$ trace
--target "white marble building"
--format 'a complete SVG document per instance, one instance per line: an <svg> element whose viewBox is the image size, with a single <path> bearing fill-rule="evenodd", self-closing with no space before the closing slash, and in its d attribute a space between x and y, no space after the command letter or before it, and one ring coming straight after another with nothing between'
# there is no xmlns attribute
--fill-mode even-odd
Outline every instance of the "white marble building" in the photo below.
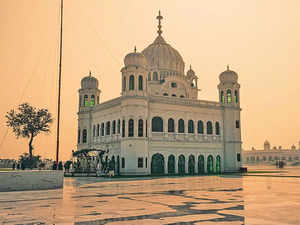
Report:
<svg viewBox="0 0 300 225"><path fill-rule="evenodd" d="M292 165L299 165L300 163L300 142L299 140L298 150L295 145L292 145L290 149L284 148L281 147L283 146L277 146L279 147L273 146L271 149L271 145L270 142L266 140L264 143L264 149L257 149L253 148L250 150L244 150L242 154L243 162L246 164L274 164L278 161L283 161L287 164Z"/></svg>
<svg viewBox="0 0 300 225"><path fill-rule="evenodd" d="M124 174L189 173L208 173L238 171L241 166L241 148L240 107L238 75L227 66L227 70L218 75L220 82L218 86L219 102L198 99L198 78L191 67L185 74L185 64L179 52L167 43L162 36L161 23L162 15L157 16L159 22L157 36L153 43L140 52L135 51L126 55L124 59L124 66L121 70L122 93L120 97L104 102L100 101L100 91L98 87L98 80L90 74L82 79L79 92L78 133L78 150L91 148L100 149L109 149L109 154L114 162L116 173Z"/></svg>

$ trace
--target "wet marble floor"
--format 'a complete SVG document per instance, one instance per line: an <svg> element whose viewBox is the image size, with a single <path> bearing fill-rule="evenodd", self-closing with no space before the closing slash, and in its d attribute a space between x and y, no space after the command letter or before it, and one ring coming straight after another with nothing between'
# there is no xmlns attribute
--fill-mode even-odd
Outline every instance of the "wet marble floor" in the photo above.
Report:
<svg viewBox="0 0 300 225"><path fill-rule="evenodd" d="M124 178L120 179L88 178L65 178L64 188L60 190L29 191L21 192L0 192L0 224L112 224L218 224L222 225L241 224L255 224L259 225L268 224L282 225L287 224L300 224L300 170L296 171L285 170L273 174L277 176L235 176L231 175L182 177L166 177L153 179L147 178L134 179ZM291 172L294 177L288 176Z"/></svg>

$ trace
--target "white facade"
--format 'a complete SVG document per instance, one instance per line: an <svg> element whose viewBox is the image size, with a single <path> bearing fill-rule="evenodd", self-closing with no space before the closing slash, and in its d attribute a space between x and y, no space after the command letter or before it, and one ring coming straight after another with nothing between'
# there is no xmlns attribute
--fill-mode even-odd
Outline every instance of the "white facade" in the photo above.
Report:
<svg viewBox="0 0 300 225"><path fill-rule="evenodd" d="M279 161L283 161L287 164L292 165L299 165L300 163L300 141L299 144L298 148L294 145L292 145L290 149L285 149L280 146L276 147L274 145L271 149L271 145L270 142L266 140L264 143L264 149L256 149L252 148L252 150L244 150L242 155L243 161L246 164L274 164Z"/></svg>
<svg viewBox="0 0 300 225"><path fill-rule="evenodd" d="M122 93L120 97L101 103L99 97L98 80L90 75L82 79L79 92L78 133L78 150L95 148L100 149L109 149L109 155L115 162L116 172L122 174L178 173L205 173L238 171L241 166L241 148L240 107L238 75L228 68L219 75L220 82L218 86L219 94L219 102L203 100L198 100L198 79L191 67L185 75L185 64L179 52L169 45L163 38L160 23L162 18L159 14L158 35L154 42L140 53L135 50L124 57L124 66L121 70Z"/></svg>

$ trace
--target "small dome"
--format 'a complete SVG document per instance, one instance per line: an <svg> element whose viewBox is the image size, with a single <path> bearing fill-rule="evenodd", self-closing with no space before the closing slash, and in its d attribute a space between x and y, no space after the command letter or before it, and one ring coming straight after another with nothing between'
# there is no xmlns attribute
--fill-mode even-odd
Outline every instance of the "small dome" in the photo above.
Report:
<svg viewBox="0 0 300 225"><path fill-rule="evenodd" d="M194 71L192 69L190 65L190 68L187 72L187 77L190 78L196 76Z"/></svg>
<svg viewBox="0 0 300 225"><path fill-rule="evenodd" d="M97 90L98 86L98 81L95 77L91 76L91 72L90 71L89 76L84 77L81 81L81 88L96 88Z"/></svg>
<svg viewBox="0 0 300 225"><path fill-rule="evenodd" d="M147 61L145 56L142 53L136 52L136 48L135 47L135 51L132 53L127 54L124 59L124 65L127 66L141 66L145 67L147 65Z"/></svg>
<svg viewBox="0 0 300 225"><path fill-rule="evenodd" d="M221 73L219 77L220 82L224 83L231 82L237 82L238 78L238 74L236 72L229 69L229 66L227 66L227 70Z"/></svg>
<svg viewBox="0 0 300 225"><path fill-rule="evenodd" d="M270 145L269 141L267 139L264 143L264 145Z"/></svg>

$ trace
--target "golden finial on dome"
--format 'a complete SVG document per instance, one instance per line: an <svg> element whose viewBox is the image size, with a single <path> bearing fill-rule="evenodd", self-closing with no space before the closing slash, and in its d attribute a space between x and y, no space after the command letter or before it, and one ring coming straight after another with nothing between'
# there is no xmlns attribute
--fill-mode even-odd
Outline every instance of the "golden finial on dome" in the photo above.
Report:
<svg viewBox="0 0 300 225"><path fill-rule="evenodd" d="M91 77L92 73L90 69L89 72L89 77Z"/></svg>
<svg viewBox="0 0 300 225"><path fill-rule="evenodd" d="M161 15L160 9L159 11L159 15L155 18L158 19L159 24L158 25L158 31L157 32L160 37L162 33L161 26L162 28L161 24L161 21L163 18Z"/></svg>
<svg viewBox="0 0 300 225"><path fill-rule="evenodd" d="M230 69L229 68L229 64L227 64L227 68L228 72Z"/></svg>
<svg viewBox="0 0 300 225"><path fill-rule="evenodd" d="M137 49L136 50L136 45L134 48L134 52L136 53Z"/></svg>

